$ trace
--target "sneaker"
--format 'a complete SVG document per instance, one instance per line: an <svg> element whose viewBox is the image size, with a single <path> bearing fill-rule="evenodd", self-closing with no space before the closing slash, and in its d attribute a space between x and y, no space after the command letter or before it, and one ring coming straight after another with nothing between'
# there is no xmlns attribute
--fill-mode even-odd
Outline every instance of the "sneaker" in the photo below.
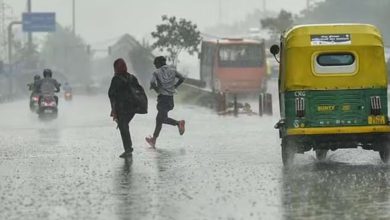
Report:
<svg viewBox="0 0 390 220"><path fill-rule="evenodd" d="M148 144L153 148L155 148L156 142L156 138L154 138L150 136L148 137L145 138L145 139Z"/></svg>
<svg viewBox="0 0 390 220"><path fill-rule="evenodd" d="M132 157L132 152L126 152L126 151L119 156L121 158L127 158Z"/></svg>
<svg viewBox="0 0 390 220"><path fill-rule="evenodd" d="M183 120L179 121L178 127L179 131L179 134L182 135L184 134L185 130L185 122L186 121Z"/></svg>

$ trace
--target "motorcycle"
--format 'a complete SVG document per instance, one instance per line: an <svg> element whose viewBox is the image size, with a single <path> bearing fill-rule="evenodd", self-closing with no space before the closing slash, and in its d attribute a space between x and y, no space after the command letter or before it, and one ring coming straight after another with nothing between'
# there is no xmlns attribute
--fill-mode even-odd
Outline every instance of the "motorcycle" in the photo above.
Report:
<svg viewBox="0 0 390 220"><path fill-rule="evenodd" d="M56 97L54 96L41 96L39 103L39 107L38 112L39 118L56 118L58 113L58 102Z"/></svg>
<svg viewBox="0 0 390 220"><path fill-rule="evenodd" d="M39 107L39 95L34 94L36 95L31 95L30 100L29 106L31 111L33 112L37 112L37 111Z"/></svg>
<svg viewBox="0 0 390 220"><path fill-rule="evenodd" d="M68 91L67 90L64 94L64 99L67 101L71 101L72 99L72 93Z"/></svg>

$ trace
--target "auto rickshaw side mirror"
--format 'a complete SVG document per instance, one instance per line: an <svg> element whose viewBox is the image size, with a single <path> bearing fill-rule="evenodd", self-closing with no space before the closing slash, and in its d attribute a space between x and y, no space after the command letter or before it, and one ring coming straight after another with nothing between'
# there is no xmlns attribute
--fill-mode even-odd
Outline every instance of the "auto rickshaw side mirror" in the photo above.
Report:
<svg viewBox="0 0 390 220"><path fill-rule="evenodd" d="M279 55L279 52L280 50L278 45L272 45L270 49L271 55L272 53L275 57L278 53Z"/></svg>
<svg viewBox="0 0 390 220"><path fill-rule="evenodd" d="M280 62L276 56L278 53L279 55L280 49L278 45L272 45L270 49L271 55L272 53L274 57L277 62L280 63Z"/></svg>

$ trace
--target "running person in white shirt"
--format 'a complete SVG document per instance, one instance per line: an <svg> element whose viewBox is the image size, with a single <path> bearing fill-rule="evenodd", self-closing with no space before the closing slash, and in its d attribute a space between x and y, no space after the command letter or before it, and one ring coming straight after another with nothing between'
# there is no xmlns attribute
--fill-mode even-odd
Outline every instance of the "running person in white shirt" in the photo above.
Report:
<svg viewBox="0 0 390 220"><path fill-rule="evenodd" d="M180 86L184 81L184 77L173 68L167 65L165 57L161 56L155 58L154 64L157 69L153 74L153 77L151 81L151 89L155 90L158 93L157 106L158 113L156 119L156 125L155 130L152 136L145 138L151 147L155 148L156 142L162 128L162 124L167 124L178 127L180 135L183 135L185 131L185 121L183 120L178 121L168 117L168 112L174 108L174 96L176 88Z"/></svg>

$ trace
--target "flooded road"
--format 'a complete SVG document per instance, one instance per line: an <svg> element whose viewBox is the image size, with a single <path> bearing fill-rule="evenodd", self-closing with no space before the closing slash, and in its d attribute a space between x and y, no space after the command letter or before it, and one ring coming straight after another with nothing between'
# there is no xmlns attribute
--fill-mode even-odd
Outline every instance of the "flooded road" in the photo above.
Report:
<svg viewBox="0 0 390 220"><path fill-rule="evenodd" d="M123 151L119 133L114 123L110 120L108 98L103 96L75 96L72 102L60 101L59 119L48 122L39 121L37 116L29 111L27 100L0 105L0 219L390 219L390 213L390 171L388 166L381 163L378 153L359 149L330 152L328 160L317 162L312 152L297 156L293 169L285 170L282 166L278 133L273 127L279 117L238 116L217 116L211 109L177 104L171 116L178 119L186 119L187 130L184 136L179 136L177 128L164 126L156 150L149 149L143 138L153 132L155 112L154 101L151 100L150 114L136 116L131 125L131 130L135 152L132 160L124 160L118 157Z"/></svg>

